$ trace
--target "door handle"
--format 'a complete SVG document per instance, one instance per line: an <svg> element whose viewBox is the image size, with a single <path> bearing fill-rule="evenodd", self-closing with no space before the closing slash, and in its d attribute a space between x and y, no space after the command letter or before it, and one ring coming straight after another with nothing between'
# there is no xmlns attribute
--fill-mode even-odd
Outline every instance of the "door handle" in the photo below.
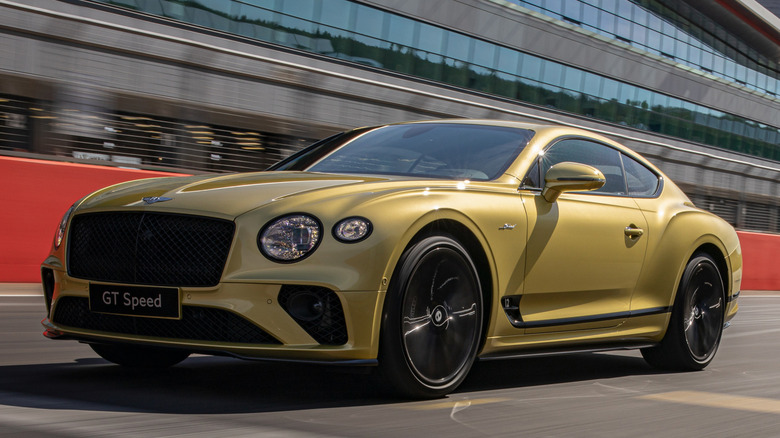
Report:
<svg viewBox="0 0 780 438"><path fill-rule="evenodd" d="M639 228L633 224L629 225L624 230L625 235L632 239L635 239L643 235L644 231L643 229Z"/></svg>

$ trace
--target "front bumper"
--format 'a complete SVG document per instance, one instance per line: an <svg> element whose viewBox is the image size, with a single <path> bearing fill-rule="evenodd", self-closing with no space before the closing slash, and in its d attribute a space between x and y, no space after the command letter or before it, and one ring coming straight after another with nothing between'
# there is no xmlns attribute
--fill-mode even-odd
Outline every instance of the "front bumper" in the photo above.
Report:
<svg viewBox="0 0 780 438"><path fill-rule="evenodd" d="M180 288L181 317L176 319L106 314L91 311L89 307L89 281L72 278L60 270L44 267L43 274L49 313L43 323L46 337L98 343L129 343L186 349L194 352L227 355L251 359L269 359L333 363L370 364L376 361L378 346L379 317L385 293L377 291L335 291L330 293L338 302L343 312L344 337L336 339L336 345L317 331L317 324L330 324L332 315L325 311L320 320L304 321L294 318L284 305L284 291L290 291L290 285L255 283L224 282L212 288ZM295 285L294 290L324 290L318 285Z"/></svg>

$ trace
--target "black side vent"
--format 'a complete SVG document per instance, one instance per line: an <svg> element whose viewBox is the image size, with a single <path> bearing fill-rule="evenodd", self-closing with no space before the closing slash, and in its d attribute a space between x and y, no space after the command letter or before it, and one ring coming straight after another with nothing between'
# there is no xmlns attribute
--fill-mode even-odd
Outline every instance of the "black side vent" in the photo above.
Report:
<svg viewBox="0 0 780 438"><path fill-rule="evenodd" d="M329 289L321 287L305 286L291 286L287 285L282 287L278 297L279 304L304 330L318 342L325 345L344 345L348 339L345 319L341 303L336 293Z"/></svg>

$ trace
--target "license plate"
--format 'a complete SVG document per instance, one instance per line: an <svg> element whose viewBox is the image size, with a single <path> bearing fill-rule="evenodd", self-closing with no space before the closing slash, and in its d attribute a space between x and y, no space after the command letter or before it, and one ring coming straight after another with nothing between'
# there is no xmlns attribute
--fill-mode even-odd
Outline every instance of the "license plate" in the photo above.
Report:
<svg viewBox="0 0 780 438"><path fill-rule="evenodd" d="M97 312L136 316L172 318L179 318L180 312L180 305L179 290L175 288L168 288L133 286L119 286L96 284L90 284L89 291L90 310Z"/></svg>

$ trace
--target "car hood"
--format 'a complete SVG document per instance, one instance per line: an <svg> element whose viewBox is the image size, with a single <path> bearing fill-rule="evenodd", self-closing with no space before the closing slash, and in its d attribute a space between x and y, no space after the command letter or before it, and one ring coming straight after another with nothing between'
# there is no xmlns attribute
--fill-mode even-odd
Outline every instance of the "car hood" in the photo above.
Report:
<svg viewBox="0 0 780 438"><path fill-rule="evenodd" d="M103 210L123 207L156 210L208 212L231 218L265 205L298 194L361 183L387 181L387 178L347 175L320 174L301 172L259 172L227 175L159 178L133 181L112 186L97 192L85 199L79 206L80 210L94 209Z"/></svg>

